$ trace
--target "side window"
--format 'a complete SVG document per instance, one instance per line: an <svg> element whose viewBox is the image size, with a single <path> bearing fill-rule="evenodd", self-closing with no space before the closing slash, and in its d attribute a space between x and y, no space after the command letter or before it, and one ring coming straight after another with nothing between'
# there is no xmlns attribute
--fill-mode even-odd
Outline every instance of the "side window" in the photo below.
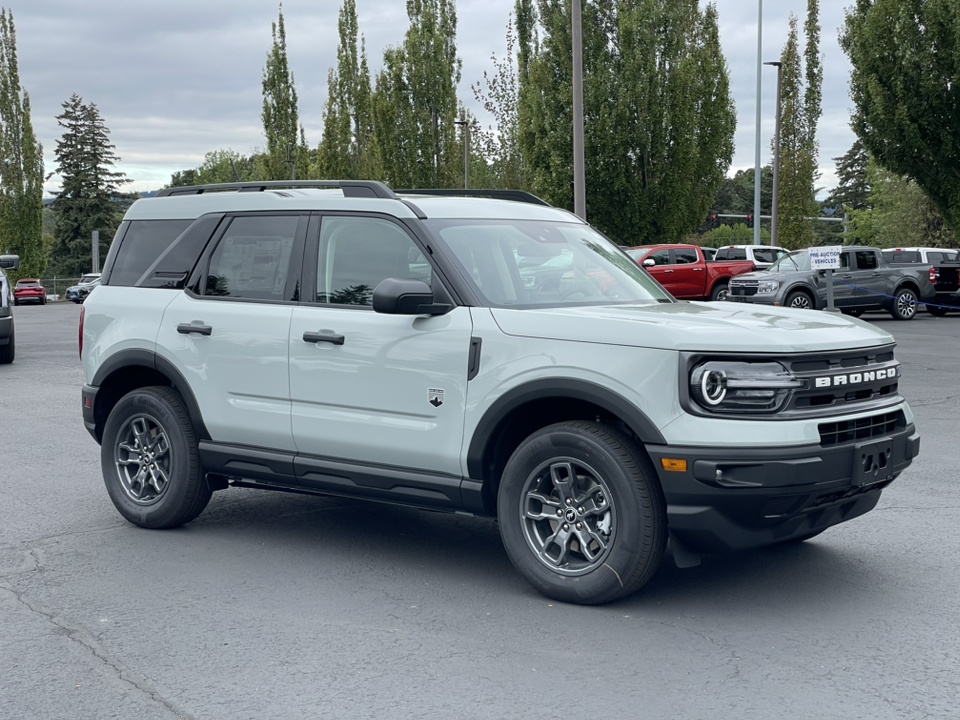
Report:
<svg viewBox="0 0 960 720"><path fill-rule="evenodd" d="M779 255L774 250L766 248L756 248L753 252L755 261L765 263L773 263L778 259Z"/></svg>
<svg viewBox="0 0 960 720"><path fill-rule="evenodd" d="M714 258L715 261L722 261L730 259L729 254L731 251L728 249L720 249L715 252Z"/></svg>
<svg viewBox="0 0 960 720"><path fill-rule="evenodd" d="M422 280L428 284L432 283L432 268L410 236L397 224L380 218L338 217L323 217L321 230L316 302L341 305L372 306L373 290L385 278L406 278Z"/></svg>
<svg viewBox="0 0 960 720"><path fill-rule="evenodd" d="M115 286L134 286L143 274L193 221L189 220L135 220L130 223L117 250L109 275L108 284Z"/></svg>
<svg viewBox="0 0 960 720"><path fill-rule="evenodd" d="M676 264L691 264L696 263L700 260L696 250L691 248L679 248L674 250L674 256Z"/></svg>
<svg viewBox="0 0 960 720"><path fill-rule="evenodd" d="M279 301L284 299L284 290L290 265L290 257L300 218L296 216L251 216L234 218L220 240L212 256L204 290L205 296L210 296Z"/></svg>
<svg viewBox="0 0 960 720"><path fill-rule="evenodd" d="M873 251L856 251L857 270L871 270L877 268L878 265L876 255Z"/></svg>
<svg viewBox="0 0 960 720"><path fill-rule="evenodd" d="M650 254L644 260L644 261L652 259L657 267L658 266L666 265L670 264L669 249L663 249Z"/></svg>
<svg viewBox="0 0 960 720"><path fill-rule="evenodd" d="M840 261L841 269L850 270L850 264L851 254L848 252L842 252L840 255Z"/></svg>

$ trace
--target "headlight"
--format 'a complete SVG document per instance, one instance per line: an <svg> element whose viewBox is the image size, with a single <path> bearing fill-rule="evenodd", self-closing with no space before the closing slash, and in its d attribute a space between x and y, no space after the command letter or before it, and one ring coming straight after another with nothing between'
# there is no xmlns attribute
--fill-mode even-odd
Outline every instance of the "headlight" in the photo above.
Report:
<svg viewBox="0 0 960 720"><path fill-rule="evenodd" d="M757 294L774 293L779 289L780 283L776 281L760 281L758 287Z"/></svg>
<svg viewBox="0 0 960 720"><path fill-rule="evenodd" d="M803 386L803 381L795 377L782 365L776 362L761 362L707 361L696 366L690 374L690 388L691 396L699 406L709 411L724 413L776 412L782 409L795 389Z"/></svg>

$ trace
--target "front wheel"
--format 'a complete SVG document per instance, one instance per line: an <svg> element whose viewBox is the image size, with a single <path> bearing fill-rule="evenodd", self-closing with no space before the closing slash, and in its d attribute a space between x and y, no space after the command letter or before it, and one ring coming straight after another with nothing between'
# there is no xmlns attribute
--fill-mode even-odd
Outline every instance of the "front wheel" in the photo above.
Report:
<svg viewBox="0 0 960 720"><path fill-rule="evenodd" d="M916 314L918 307L918 296L914 291L908 288L902 288L896 292L896 298L890 310L892 316L898 320L911 320Z"/></svg>
<svg viewBox="0 0 960 720"><path fill-rule="evenodd" d="M179 394L168 387L147 387L134 390L120 399L111 412L105 424L101 447L101 467L107 491L117 510L130 522L141 527L157 529L180 526L196 518L209 502L211 492L204 478L198 455L196 438L187 411Z"/></svg>
<svg viewBox="0 0 960 720"><path fill-rule="evenodd" d="M723 301L727 299L729 293L728 282L718 282L711 291L710 298L711 301Z"/></svg>
<svg viewBox="0 0 960 720"><path fill-rule="evenodd" d="M802 291L793 291L788 295L784 304L787 307L798 309L813 309L813 304L810 295Z"/></svg>
<svg viewBox="0 0 960 720"><path fill-rule="evenodd" d="M667 531L665 503L659 482L648 459L629 437L607 426L592 422L575 421L555 424L533 434L520 445L507 463L498 493L498 519L503 544L514 566L543 595L561 601L582 604L601 604L629 595L648 581L659 566L665 551Z"/></svg>

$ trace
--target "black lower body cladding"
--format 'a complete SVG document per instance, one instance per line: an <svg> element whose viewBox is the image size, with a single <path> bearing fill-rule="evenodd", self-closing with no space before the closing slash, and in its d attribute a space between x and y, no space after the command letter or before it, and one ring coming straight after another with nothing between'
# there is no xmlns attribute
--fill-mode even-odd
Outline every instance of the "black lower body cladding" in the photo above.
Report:
<svg viewBox="0 0 960 720"><path fill-rule="evenodd" d="M806 536L868 512L875 507L883 490L909 465L919 452L919 435L911 424L885 437L825 447L814 445L791 448L735 448L646 446L659 476L667 504L669 531L696 552L705 553L759 547ZM686 460L684 472L665 471L663 459Z"/></svg>

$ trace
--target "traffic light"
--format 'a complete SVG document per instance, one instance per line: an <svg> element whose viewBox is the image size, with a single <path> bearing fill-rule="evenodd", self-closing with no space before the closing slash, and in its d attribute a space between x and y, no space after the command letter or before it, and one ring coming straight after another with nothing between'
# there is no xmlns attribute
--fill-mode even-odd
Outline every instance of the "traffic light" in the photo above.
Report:
<svg viewBox="0 0 960 720"><path fill-rule="evenodd" d="M718 214L714 212L712 212L708 215L708 219L707 223L710 228L713 229L719 228L720 222Z"/></svg>
<svg viewBox="0 0 960 720"><path fill-rule="evenodd" d="M752 214L748 214L746 220L746 227L752 229L754 226L754 215Z"/></svg>

